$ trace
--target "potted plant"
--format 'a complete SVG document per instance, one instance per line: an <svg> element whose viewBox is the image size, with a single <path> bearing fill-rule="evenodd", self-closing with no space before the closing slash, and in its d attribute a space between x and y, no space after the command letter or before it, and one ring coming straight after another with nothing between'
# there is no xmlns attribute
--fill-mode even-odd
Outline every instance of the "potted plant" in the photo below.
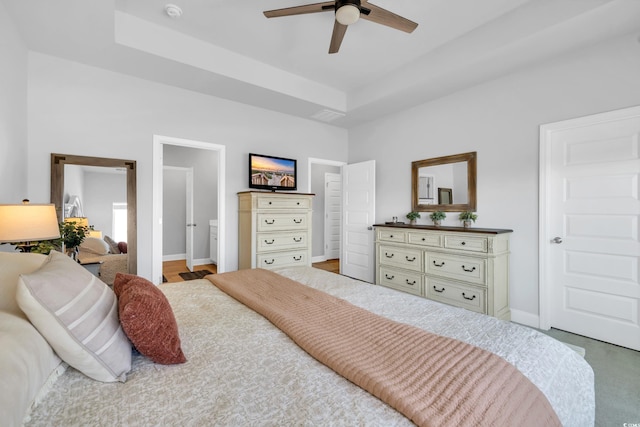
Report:
<svg viewBox="0 0 640 427"><path fill-rule="evenodd" d="M60 228L61 240L64 244L65 252L75 259L76 257L77 247L84 241L85 237L89 230L88 227L77 225L73 220L68 222L64 222L60 224Z"/></svg>
<svg viewBox="0 0 640 427"><path fill-rule="evenodd" d="M447 215L443 212L439 211L434 211L434 212L430 214L430 218L433 222L435 227L436 226L440 226L441 225L441 221L445 219Z"/></svg>
<svg viewBox="0 0 640 427"><path fill-rule="evenodd" d="M421 216L420 213L414 211L410 212L406 215L406 218L410 220L410 224L413 225L415 224L417 219L422 217Z"/></svg>
<svg viewBox="0 0 640 427"><path fill-rule="evenodd" d="M471 222L476 222L474 221L478 218L477 214L471 211L464 211L459 214L459 220L463 222L463 226L466 228L471 226Z"/></svg>

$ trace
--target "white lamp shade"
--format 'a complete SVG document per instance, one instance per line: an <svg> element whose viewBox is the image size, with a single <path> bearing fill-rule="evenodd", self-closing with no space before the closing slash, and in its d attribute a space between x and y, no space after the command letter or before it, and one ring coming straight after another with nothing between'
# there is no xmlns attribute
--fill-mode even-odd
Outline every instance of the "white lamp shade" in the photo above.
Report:
<svg viewBox="0 0 640 427"><path fill-rule="evenodd" d="M350 25L354 23L358 20L360 16L360 12L359 8L353 5L348 4L341 7L337 10L335 15L338 22L343 25Z"/></svg>
<svg viewBox="0 0 640 427"><path fill-rule="evenodd" d="M56 239L60 237L59 228L54 204L21 204L17 205L0 205L0 243L25 242Z"/></svg>

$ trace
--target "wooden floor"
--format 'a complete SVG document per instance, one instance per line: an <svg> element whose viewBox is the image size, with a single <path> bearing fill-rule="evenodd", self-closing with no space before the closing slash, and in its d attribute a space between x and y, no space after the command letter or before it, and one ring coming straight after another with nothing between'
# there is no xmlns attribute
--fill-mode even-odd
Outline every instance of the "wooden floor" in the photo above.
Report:
<svg viewBox="0 0 640 427"><path fill-rule="evenodd" d="M176 261L169 261L163 262L163 276L166 278L168 282L178 282L183 280L179 273L188 272L185 260L178 260ZM313 267L321 269L339 274L339 259L335 259L312 264ZM201 270L207 270L213 273L217 273L217 266L214 264L206 264L202 265L194 266L194 271Z"/></svg>
<svg viewBox="0 0 640 427"><path fill-rule="evenodd" d="M178 282L183 280L179 273L183 273L189 271L186 266L186 260L178 260L176 261L169 261L163 262L163 275L167 280L169 282ZM206 264L194 266L194 271L203 270L207 270L213 273L217 273L217 266L214 264Z"/></svg>
<svg viewBox="0 0 640 427"><path fill-rule="evenodd" d="M340 270L339 259L331 259L333 260L328 260L323 262L315 263L312 264L313 267L339 274Z"/></svg>

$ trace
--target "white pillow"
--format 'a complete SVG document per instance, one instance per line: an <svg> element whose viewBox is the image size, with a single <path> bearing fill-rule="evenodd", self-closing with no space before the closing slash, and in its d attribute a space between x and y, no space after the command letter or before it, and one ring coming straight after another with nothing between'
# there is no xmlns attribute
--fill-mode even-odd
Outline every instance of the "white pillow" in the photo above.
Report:
<svg viewBox="0 0 640 427"><path fill-rule="evenodd" d="M22 425L26 415L35 404L37 398L48 391L50 386L64 370L64 366L46 341L26 319L0 310L0 366L0 425L18 426Z"/></svg>
<svg viewBox="0 0 640 427"><path fill-rule="evenodd" d="M0 252L0 310L15 314L26 319L26 317L18 305L16 299L16 289L20 273L30 273L38 269L46 259L46 256L41 254Z"/></svg>
<svg viewBox="0 0 640 427"><path fill-rule="evenodd" d="M102 238L92 237L86 237L80 245L80 250L94 254L99 255L105 255L109 253L110 249L109 245Z"/></svg>
<svg viewBox="0 0 640 427"><path fill-rule="evenodd" d="M60 357L67 363L93 379L106 382L125 381L127 372L131 370L131 344L122 329L119 322L116 296L110 288L87 270L62 253L53 251L43 265L35 273L21 275L17 286L17 302L29 319Z"/></svg>

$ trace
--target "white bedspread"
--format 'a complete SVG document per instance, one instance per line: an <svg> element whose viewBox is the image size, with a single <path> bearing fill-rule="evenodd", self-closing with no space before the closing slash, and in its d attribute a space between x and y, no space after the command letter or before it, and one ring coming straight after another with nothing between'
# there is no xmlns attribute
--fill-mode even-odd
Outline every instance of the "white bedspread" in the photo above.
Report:
<svg viewBox="0 0 640 427"><path fill-rule="evenodd" d="M396 411L311 358L264 318L227 296L205 279L160 285L172 304L179 325L183 349L189 361L184 365L166 366L156 365L140 355L134 357L133 369L125 383L99 383L88 378L71 368L59 379L42 402L32 413L28 425L75 426L123 426L296 425L303 426L334 425L339 426L370 425L391 426L412 424ZM387 317L472 343L500 355L517 367L543 391L566 426L586 426L594 423L593 372L583 358L560 342L527 328L381 287L367 284L315 269L298 267L278 270L281 274L332 294Z"/></svg>

